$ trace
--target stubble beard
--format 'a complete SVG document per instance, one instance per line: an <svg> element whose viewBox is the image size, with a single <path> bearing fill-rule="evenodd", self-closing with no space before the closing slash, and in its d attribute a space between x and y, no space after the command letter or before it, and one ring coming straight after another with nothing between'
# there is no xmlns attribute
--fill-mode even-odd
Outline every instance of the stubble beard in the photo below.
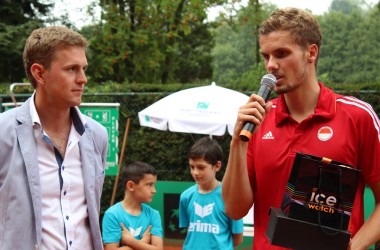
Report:
<svg viewBox="0 0 380 250"><path fill-rule="evenodd" d="M286 84L274 88L275 93L279 95L281 94L285 94L297 88L298 84L290 84L286 83ZM302 71L300 75L296 80L299 84L300 83L304 82L307 78L308 77L307 66L306 62L303 62L302 69Z"/></svg>

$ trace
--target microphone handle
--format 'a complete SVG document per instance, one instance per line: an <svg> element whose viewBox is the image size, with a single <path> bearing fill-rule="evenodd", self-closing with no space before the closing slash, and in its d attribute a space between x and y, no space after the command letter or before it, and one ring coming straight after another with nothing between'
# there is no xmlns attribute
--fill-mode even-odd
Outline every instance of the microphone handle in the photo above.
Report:
<svg viewBox="0 0 380 250"><path fill-rule="evenodd" d="M252 135L253 132L256 126L256 125L250 122L245 122L239 136L242 141L247 142L251 139ZM262 97L265 101L266 103L269 98L271 91L271 90L268 86L264 84L263 86L262 84L259 90L258 95Z"/></svg>
<svg viewBox="0 0 380 250"><path fill-rule="evenodd" d="M242 141L247 142L251 139L252 135L252 133L254 130L256 126L256 125L250 122L245 122L239 136L241 140Z"/></svg>
<svg viewBox="0 0 380 250"><path fill-rule="evenodd" d="M271 90L269 86L265 85L262 85L259 90L258 95L262 97L265 101L266 103L268 100L270 95L272 90Z"/></svg>

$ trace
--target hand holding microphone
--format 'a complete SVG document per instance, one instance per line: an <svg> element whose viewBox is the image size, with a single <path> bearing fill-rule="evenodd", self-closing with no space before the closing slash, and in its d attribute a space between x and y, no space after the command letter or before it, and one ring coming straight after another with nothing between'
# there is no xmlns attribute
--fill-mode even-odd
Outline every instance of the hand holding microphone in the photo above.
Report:
<svg viewBox="0 0 380 250"><path fill-rule="evenodd" d="M261 82L261 86L257 95L261 96L265 101L266 103L269 98L271 92L276 85L277 81L276 77L271 74L267 74L262 77ZM250 122L245 122L243 126L242 130L240 133L240 139L243 141L249 141L256 126L256 125Z"/></svg>

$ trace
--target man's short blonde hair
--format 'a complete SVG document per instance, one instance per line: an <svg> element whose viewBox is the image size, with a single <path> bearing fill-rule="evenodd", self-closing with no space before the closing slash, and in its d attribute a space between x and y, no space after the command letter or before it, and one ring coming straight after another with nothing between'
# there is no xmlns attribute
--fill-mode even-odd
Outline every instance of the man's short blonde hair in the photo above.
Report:
<svg viewBox="0 0 380 250"><path fill-rule="evenodd" d="M259 34L260 36L268 34L275 31L289 31L294 40L295 43L302 47L306 49L309 45L316 44L319 50L322 42L322 36L317 19L313 15L307 11L295 8L285 8L277 10L270 15L261 25L259 29Z"/></svg>
<svg viewBox="0 0 380 250"><path fill-rule="evenodd" d="M77 46L87 48L88 42L82 35L66 27L62 26L51 26L44 28L40 28L33 31L27 40L25 45L23 54L24 66L27 77L31 84L35 89L37 83L35 79L31 73L31 66L35 63L40 64L47 69L49 69L55 53L58 48L63 48L71 46Z"/></svg>

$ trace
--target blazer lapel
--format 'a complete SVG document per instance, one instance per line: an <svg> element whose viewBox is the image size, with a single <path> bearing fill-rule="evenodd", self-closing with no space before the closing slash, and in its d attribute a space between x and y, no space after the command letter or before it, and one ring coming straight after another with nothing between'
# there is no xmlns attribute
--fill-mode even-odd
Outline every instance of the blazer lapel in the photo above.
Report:
<svg viewBox="0 0 380 250"><path fill-rule="evenodd" d="M94 162L94 147L91 135L90 129L86 125L86 129L82 136L82 137L79 142L80 151L81 155L82 166L84 185L86 197L87 202L89 207L95 206L95 204L89 204L93 200L89 198L94 196L93 195L95 182L95 171L93 167L95 165Z"/></svg>
<svg viewBox="0 0 380 250"><path fill-rule="evenodd" d="M20 108L17 114L16 118L20 124L16 127L16 131L21 151L22 157L25 163L26 172L29 182L29 186L31 194L31 198L33 203L34 214L36 223L37 241L40 245L41 239L42 224L41 217L41 211L42 207L41 200L41 190L39 172L38 163L36 155L37 155L36 144L33 130L33 126L30 114L30 110L29 106L30 100L29 98Z"/></svg>

